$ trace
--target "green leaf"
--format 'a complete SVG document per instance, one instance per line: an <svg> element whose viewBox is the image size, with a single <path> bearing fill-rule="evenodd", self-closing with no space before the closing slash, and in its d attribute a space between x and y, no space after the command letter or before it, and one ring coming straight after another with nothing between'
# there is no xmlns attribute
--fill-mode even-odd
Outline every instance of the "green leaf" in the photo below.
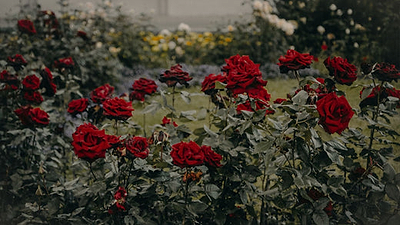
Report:
<svg viewBox="0 0 400 225"><path fill-rule="evenodd" d="M201 108L197 114L197 120L202 120L206 119L207 115L208 112L206 108Z"/></svg>
<svg viewBox="0 0 400 225"><path fill-rule="evenodd" d="M221 193L220 188L217 186L213 184L206 184L205 186L205 190L206 194L215 199L217 199Z"/></svg>
<svg viewBox="0 0 400 225"><path fill-rule="evenodd" d="M190 93L185 91L181 91L181 98L188 104L191 102Z"/></svg>
<svg viewBox="0 0 400 225"><path fill-rule="evenodd" d="M390 181L393 181L396 175L396 173L394 169L391 164L387 162L386 164L385 162L384 169L384 174L388 177L386 178Z"/></svg>
<svg viewBox="0 0 400 225"><path fill-rule="evenodd" d="M188 207L190 211L196 214L204 212L208 207L208 205L200 201L195 201L197 202L191 202Z"/></svg>
<svg viewBox="0 0 400 225"><path fill-rule="evenodd" d="M219 135L209 129L207 125L206 126L205 123L203 127L207 134L209 134L211 137L215 138L219 137L217 136Z"/></svg>
<svg viewBox="0 0 400 225"><path fill-rule="evenodd" d="M142 112L143 114L147 114L150 113L154 115L160 108L162 108L161 104L160 103L156 101L152 101L150 105L146 106L144 110Z"/></svg>
<svg viewBox="0 0 400 225"><path fill-rule="evenodd" d="M398 186L394 184L390 184L390 183L385 186L385 191L389 198L393 199L394 200L399 203L400 203L400 192Z"/></svg>
<svg viewBox="0 0 400 225"><path fill-rule="evenodd" d="M215 81L215 88L213 89L220 90L226 89L225 88L227 84L222 83L219 81Z"/></svg>
<svg viewBox="0 0 400 225"><path fill-rule="evenodd" d="M313 220L314 220L315 224L322 225L329 225L329 218L327 214L322 210L317 210L319 211L315 211L312 216Z"/></svg>
<svg viewBox="0 0 400 225"><path fill-rule="evenodd" d="M239 192L239 193L241 201L243 204L247 204L248 200L248 196L246 191L242 190Z"/></svg>
<svg viewBox="0 0 400 225"><path fill-rule="evenodd" d="M371 93L373 89L373 88L371 85L367 87L362 91L360 98L361 96L361 101L367 98Z"/></svg>
<svg viewBox="0 0 400 225"><path fill-rule="evenodd" d="M296 94L292 99L293 103L300 105L305 105L309 96L309 95L306 91L302 90Z"/></svg>

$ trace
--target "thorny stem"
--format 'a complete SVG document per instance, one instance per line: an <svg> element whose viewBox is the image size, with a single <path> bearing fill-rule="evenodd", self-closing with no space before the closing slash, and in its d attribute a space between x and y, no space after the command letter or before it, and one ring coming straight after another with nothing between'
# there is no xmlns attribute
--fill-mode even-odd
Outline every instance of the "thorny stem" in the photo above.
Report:
<svg viewBox="0 0 400 225"><path fill-rule="evenodd" d="M175 102L175 86L173 86L172 95L172 107L175 108L174 104ZM172 123L173 121L173 116L172 118Z"/></svg>
<svg viewBox="0 0 400 225"><path fill-rule="evenodd" d="M293 136L293 143L292 152L292 156L293 168L295 168L295 157L296 141L296 131L295 129Z"/></svg>
<svg viewBox="0 0 400 225"><path fill-rule="evenodd" d="M299 88L300 86L300 75L298 71L299 70L295 70L293 71L296 78L298 82Z"/></svg>
<svg viewBox="0 0 400 225"><path fill-rule="evenodd" d="M116 135L118 135L118 121L119 120L115 119L115 123Z"/></svg>
<svg viewBox="0 0 400 225"><path fill-rule="evenodd" d="M184 195L185 207L187 207L188 203L188 191L189 185L189 181L187 178L185 186ZM185 224L186 216L186 211L185 209L184 214L182 224L183 225ZM187 167L186 168L186 175L190 174L189 173L189 171Z"/></svg>

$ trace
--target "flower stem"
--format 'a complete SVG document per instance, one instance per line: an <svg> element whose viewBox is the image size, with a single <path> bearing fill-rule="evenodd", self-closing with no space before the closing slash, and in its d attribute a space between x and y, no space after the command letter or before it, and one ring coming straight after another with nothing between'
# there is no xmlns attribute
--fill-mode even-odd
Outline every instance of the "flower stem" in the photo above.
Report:
<svg viewBox="0 0 400 225"><path fill-rule="evenodd" d="M97 181L97 179L93 171L92 166L92 162L89 163L90 171L94 179L94 181Z"/></svg>

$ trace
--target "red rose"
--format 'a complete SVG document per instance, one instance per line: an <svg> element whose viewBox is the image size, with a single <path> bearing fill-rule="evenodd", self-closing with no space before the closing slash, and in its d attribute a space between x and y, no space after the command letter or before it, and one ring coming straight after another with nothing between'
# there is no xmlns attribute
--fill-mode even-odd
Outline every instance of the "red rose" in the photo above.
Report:
<svg viewBox="0 0 400 225"><path fill-rule="evenodd" d="M188 86L190 84L186 83L194 78L190 77L188 73L184 71L182 71L182 67L180 64L176 64L178 65L171 66L170 70L166 70L163 74L160 75L159 81L168 85L168 87L174 87L178 83L182 85Z"/></svg>
<svg viewBox="0 0 400 225"><path fill-rule="evenodd" d="M49 123L49 116L46 112L39 108L34 108L30 110L28 114L30 118L34 125L48 125Z"/></svg>
<svg viewBox="0 0 400 225"><path fill-rule="evenodd" d="M92 101L96 103L101 103L106 100L111 98L112 96L113 90L114 92L114 87L109 85L110 84L106 84L104 85L99 87L92 91L90 94Z"/></svg>
<svg viewBox="0 0 400 225"><path fill-rule="evenodd" d="M155 81L148 79L144 78L140 78L140 79L134 81L134 82L131 89L134 91L129 95L129 99L132 101L135 100L144 101L144 98L145 94L150 95L156 92L158 87Z"/></svg>
<svg viewBox="0 0 400 225"><path fill-rule="evenodd" d="M182 142L172 145L172 150L170 154L173 160L173 164L174 164L182 168L187 167L200 165L204 163L204 157L205 159L204 153L198 144L192 141L188 142Z"/></svg>
<svg viewBox="0 0 400 225"><path fill-rule="evenodd" d="M108 135L106 135L104 130L98 130L98 128L93 125L89 123L88 124L84 124L79 126L76 130L72 135L73 140L72 145L74 149L74 153L76 154L78 158L81 158L90 162L91 162L99 158L105 158L105 154L107 149L111 147L108 141Z"/></svg>
<svg viewBox="0 0 400 225"><path fill-rule="evenodd" d="M0 82L5 83L11 87L11 89L16 90L17 90L20 83L20 81L16 75L14 75L10 74L7 70L3 70L0 74ZM6 88L4 89L7 89L7 85Z"/></svg>
<svg viewBox="0 0 400 225"><path fill-rule="evenodd" d="M74 114L79 113L85 111L89 103L88 99L84 98L79 99L73 100L68 104L68 113Z"/></svg>
<svg viewBox="0 0 400 225"><path fill-rule="evenodd" d="M7 65L11 66L17 71L21 70L23 66L25 66L27 65L27 61L24 59L22 55L18 54L17 54L13 57L7 57Z"/></svg>
<svg viewBox="0 0 400 225"><path fill-rule="evenodd" d="M279 98L278 98L272 102L275 104L280 104L286 101L287 101L287 99Z"/></svg>
<svg viewBox="0 0 400 225"><path fill-rule="evenodd" d="M225 60L227 65L221 69L227 73L227 84L226 88L230 90L233 95L241 94L248 91L249 88L261 86L264 86L268 83L262 79L262 75L259 69L260 64L256 64L247 56L234 55L229 58Z"/></svg>
<svg viewBox="0 0 400 225"><path fill-rule="evenodd" d="M162 124L160 125L165 126L167 124L171 124L171 119L168 119L168 118L164 116L162 120ZM173 125L175 127L177 127L178 126L174 120Z"/></svg>
<svg viewBox="0 0 400 225"><path fill-rule="evenodd" d="M388 96L390 96L395 97L400 99L400 90L396 90L395 88L391 89L390 88L386 88L385 91ZM400 101L398 101L398 103L396 107L396 108L400 108Z"/></svg>
<svg viewBox="0 0 400 225"><path fill-rule="evenodd" d="M14 111L14 112L19 118L22 123L22 124L27 126L32 125L32 121L29 115L29 113L32 108L29 104L28 106L22 106Z"/></svg>
<svg viewBox="0 0 400 225"><path fill-rule="evenodd" d="M106 100L103 103L103 110L104 108L103 114L113 119L116 119L125 120L131 117L134 110L132 106L132 102L126 102L124 99L116 97L115 98Z"/></svg>
<svg viewBox="0 0 400 225"><path fill-rule="evenodd" d="M317 110L320 116L319 123L324 127L325 131L331 134L336 133L341 134L341 132L347 128L350 120L354 114L351 107L345 97L343 96L338 97L335 92L331 92L321 99L316 102Z"/></svg>
<svg viewBox="0 0 400 225"><path fill-rule="evenodd" d="M327 197L327 196L317 190L313 188L314 189L309 190L307 194L309 197L315 201L323 197ZM324 209L323 209L328 216L331 216L332 214L333 208L332 201L329 201ZM310 202L307 200L303 200L303 202Z"/></svg>
<svg viewBox="0 0 400 225"><path fill-rule="evenodd" d="M83 31L78 31L77 34L77 36L81 38L86 41L86 40L90 39L87 37L87 33Z"/></svg>
<svg viewBox="0 0 400 225"><path fill-rule="evenodd" d="M340 57L333 57L331 60L329 56L324 62L324 64L329 71L330 75L334 77L337 82L341 84L350 85L357 79L357 68L353 65L348 63L347 60Z"/></svg>
<svg viewBox="0 0 400 225"><path fill-rule="evenodd" d="M250 102L251 101L245 101L247 102L238 105L236 109L237 113L240 114L241 114L241 111L248 111L252 112L267 108L268 107L270 107L271 106L267 103L261 101L257 101L256 99L255 103L255 107L257 108L253 109L253 108ZM265 114L272 114L276 112L273 110L266 110Z"/></svg>
<svg viewBox="0 0 400 225"><path fill-rule="evenodd" d="M18 23L18 27L21 32L29 34L36 34L36 32L33 22L29 20L19 20Z"/></svg>
<svg viewBox="0 0 400 225"><path fill-rule="evenodd" d="M108 211L111 215L112 214L114 213L114 209L116 211L125 211L126 209L125 203L126 201L127 193L124 187L119 187L115 194L114 195L114 203Z"/></svg>
<svg viewBox="0 0 400 225"><path fill-rule="evenodd" d="M362 168L363 167L359 167L350 172L349 176L348 176L350 180L356 182L354 181L358 181L361 178L366 175L366 169Z"/></svg>
<svg viewBox="0 0 400 225"><path fill-rule="evenodd" d="M73 68L73 67L75 64L71 57L66 57L68 58L64 58L56 60L54 62L55 67L60 69L67 68Z"/></svg>
<svg viewBox="0 0 400 225"><path fill-rule="evenodd" d="M47 96L51 97L55 95L57 88L55 84L53 82L53 76L51 72L47 67L40 72L40 74L42 77L42 82L41 80L40 88L45 88L45 92L43 93L46 97Z"/></svg>
<svg viewBox="0 0 400 225"><path fill-rule="evenodd" d="M35 75L28 75L23 79L22 83L25 90L37 90L40 86L40 79Z"/></svg>
<svg viewBox="0 0 400 225"><path fill-rule="evenodd" d="M125 146L128 153L129 153L135 157L144 159L148 156L149 152L148 143L147 139L145 137L141 137L135 136L136 137L132 137L125 142Z"/></svg>
<svg viewBox="0 0 400 225"><path fill-rule="evenodd" d="M210 75L206 76L202 83L202 87L201 91L209 95L214 93L215 86L215 82L218 81L222 83L226 83L227 78L226 75L218 74L219 75L212 74L208 74Z"/></svg>
<svg viewBox="0 0 400 225"><path fill-rule="evenodd" d="M400 72L394 67L396 66L388 63L379 63L381 64L376 64L372 72L372 76L377 79L381 81L386 81L390 82L394 80L395 81L400 78Z"/></svg>
<svg viewBox="0 0 400 225"><path fill-rule="evenodd" d="M41 104L39 103L43 102L43 98L39 92L35 91L28 91L24 93L23 98L28 101L36 104Z"/></svg>
<svg viewBox="0 0 400 225"><path fill-rule="evenodd" d="M220 161L222 160L222 156L219 154L213 151L210 146L201 146L201 150L203 151L204 155L204 159L205 163L209 165L209 166L216 167L221 167Z"/></svg>
<svg viewBox="0 0 400 225"><path fill-rule="evenodd" d="M280 72L282 73L286 73L290 70L297 70L306 68L310 66L312 62L313 58L313 56L307 53L302 54L294 50L287 50L287 52L285 56L281 56L279 59L280 62L278 64L280 68Z"/></svg>

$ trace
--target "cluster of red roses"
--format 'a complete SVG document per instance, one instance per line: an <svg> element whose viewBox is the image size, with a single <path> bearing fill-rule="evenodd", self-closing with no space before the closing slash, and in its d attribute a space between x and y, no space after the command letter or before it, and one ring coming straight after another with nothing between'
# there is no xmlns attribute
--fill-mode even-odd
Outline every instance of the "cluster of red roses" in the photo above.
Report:
<svg viewBox="0 0 400 225"><path fill-rule="evenodd" d="M222 67L222 73L217 75L211 74L206 77L202 83L202 91L206 94L211 95L213 102L220 106L224 105L219 103L225 100L217 95L217 89L215 89L215 83L218 82L222 83L228 91L231 97L236 97L241 94L245 94L249 97L245 102L238 105L237 108L239 114L242 110L253 111L261 109L266 109L266 114L274 113L274 111L268 109L270 107L269 102L271 96L264 87L267 83L267 81L263 80L261 71L259 69L260 64L256 64L247 56L234 55L227 59L225 59L226 65ZM255 102L255 109L252 108L251 102Z"/></svg>
<svg viewBox="0 0 400 225"><path fill-rule="evenodd" d="M324 80L317 79L318 85L316 89L312 88L308 84L301 89L309 93L311 100L307 102L311 104L316 104L317 110L320 116L319 122L328 133L340 133L347 128L350 120L354 114L350 105L344 96L336 96L335 80L338 84L351 85L357 78L357 68L353 65L348 63L347 60L339 57L328 58L323 62L330 74L334 80L328 78ZM299 53L294 50L288 50L286 55L279 58L279 65L282 72L295 71L304 68L309 67L312 62L313 57L308 54L303 54ZM364 66L364 74L371 73L373 77L379 80L389 82L400 78L400 73L394 66L386 63L382 63L371 66ZM388 87L381 90L380 86L375 86L368 97L361 102L360 107L362 108L368 105L376 105L379 97L381 101L388 96L399 97L400 92L392 87Z"/></svg>
<svg viewBox="0 0 400 225"><path fill-rule="evenodd" d="M180 142L175 144L171 146L172 150L170 154L173 160L173 164L174 164L182 168L201 165L205 164L209 166L216 167L221 167L220 161L222 160L222 156L212 150L210 146L204 146L206 145L200 147L196 142L191 141L187 142Z"/></svg>
<svg viewBox="0 0 400 225"><path fill-rule="evenodd" d="M27 126L42 125L47 125L49 122L49 115L44 111L39 108L32 108L31 104L37 105L43 102L43 97L42 95L50 97L54 96L57 90L57 88L53 80L53 76L51 72L47 67L39 71L41 79L36 74L27 75L20 82L19 73L28 63L21 54L17 54L11 58L11 56L7 57L7 66L13 68L16 74L12 74L9 69L3 70L0 74L0 83L3 83L1 91L7 91L12 92L14 101L19 105L24 105L14 111L21 121L23 125ZM22 102L15 98L15 96L22 96Z"/></svg>
<svg viewBox="0 0 400 225"><path fill-rule="evenodd" d="M126 191L124 187L119 187L115 194L114 195L114 201L111 206L108 210L109 214L113 214L117 212L124 211L126 211L128 207L126 203L127 192Z"/></svg>
<svg viewBox="0 0 400 225"><path fill-rule="evenodd" d="M76 130L72 135L73 140L72 145L75 153L77 157L85 160L91 162L99 158L105 158L106 152L112 149L117 150L118 154L123 157L127 156L129 158L146 158L149 153L149 146L147 138L135 136L122 140L118 136L106 134L104 130L99 130L97 127L90 123L85 123L82 125L78 126Z"/></svg>
<svg viewBox="0 0 400 225"><path fill-rule="evenodd" d="M90 94L90 98L92 102L96 104L92 109L111 119L122 120L126 120L131 117L134 110L132 106L132 102L129 102L122 98L116 97L113 98L114 87L108 84L105 84L93 90ZM68 105L68 112L74 115L81 113L87 110L89 105L89 99L85 98L77 99L71 101Z"/></svg>

